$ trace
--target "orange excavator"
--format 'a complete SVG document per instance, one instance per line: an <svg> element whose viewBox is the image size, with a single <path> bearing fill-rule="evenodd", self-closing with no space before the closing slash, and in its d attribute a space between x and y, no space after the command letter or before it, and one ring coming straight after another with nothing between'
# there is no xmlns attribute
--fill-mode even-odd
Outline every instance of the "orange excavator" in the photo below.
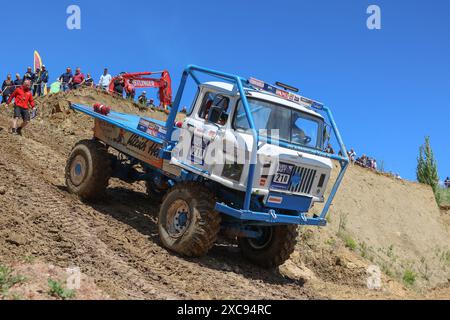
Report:
<svg viewBox="0 0 450 320"><path fill-rule="evenodd" d="M172 83L170 75L168 71L164 70L165 71L153 72L122 73L121 74L113 78L110 84L109 89L109 93L114 93L114 82L121 77L123 78L124 82L124 87L126 92L130 92L136 88L159 88L159 99L162 107L167 110L167 109L172 103ZM148 77L153 75L157 75L159 74L162 76L158 79Z"/></svg>

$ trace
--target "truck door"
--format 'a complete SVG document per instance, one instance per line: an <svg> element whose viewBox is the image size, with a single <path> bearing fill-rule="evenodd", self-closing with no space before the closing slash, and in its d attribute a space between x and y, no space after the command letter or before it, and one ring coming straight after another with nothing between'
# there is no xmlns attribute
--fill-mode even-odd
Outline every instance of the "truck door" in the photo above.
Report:
<svg viewBox="0 0 450 320"><path fill-rule="evenodd" d="M228 115L230 103L230 98L220 93L210 91L206 91L203 96L201 104L186 122L186 126L190 134L190 148L187 160L189 161L191 166L198 168L206 174L211 175L215 161L219 155L218 152L222 152L217 146L217 142L220 142L225 133L225 126L228 120Z"/></svg>

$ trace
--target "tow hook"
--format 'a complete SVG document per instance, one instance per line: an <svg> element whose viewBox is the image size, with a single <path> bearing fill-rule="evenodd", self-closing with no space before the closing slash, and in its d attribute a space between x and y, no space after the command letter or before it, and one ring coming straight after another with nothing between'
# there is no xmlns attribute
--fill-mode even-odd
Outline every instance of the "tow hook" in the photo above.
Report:
<svg viewBox="0 0 450 320"><path fill-rule="evenodd" d="M302 220L306 223L307 222L307 218L305 213L301 213L300 217L301 217Z"/></svg>
<svg viewBox="0 0 450 320"><path fill-rule="evenodd" d="M269 214L271 215L273 220L276 220L278 218L276 213L275 210L271 209L273 210L269 210Z"/></svg>

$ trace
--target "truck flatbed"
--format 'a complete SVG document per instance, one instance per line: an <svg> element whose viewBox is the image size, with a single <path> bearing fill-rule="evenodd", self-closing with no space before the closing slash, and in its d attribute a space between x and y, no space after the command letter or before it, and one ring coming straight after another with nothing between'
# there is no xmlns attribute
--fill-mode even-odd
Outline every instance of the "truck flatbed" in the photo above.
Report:
<svg viewBox="0 0 450 320"><path fill-rule="evenodd" d="M95 112L93 107L77 104L72 104L73 109L93 117L94 118L105 122L131 133L138 135L138 136L159 144L163 144L166 136L165 122L148 117L143 117L136 115L123 113L112 111L106 116L99 113Z"/></svg>

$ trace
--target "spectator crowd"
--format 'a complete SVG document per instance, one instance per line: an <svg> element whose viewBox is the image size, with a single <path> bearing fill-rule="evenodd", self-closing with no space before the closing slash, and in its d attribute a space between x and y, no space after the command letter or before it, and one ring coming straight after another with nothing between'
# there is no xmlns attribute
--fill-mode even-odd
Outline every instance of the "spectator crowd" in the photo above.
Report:
<svg viewBox="0 0 450 320"><path fill-rule="evenodd" d="M34 97L35 96L40 96L44 94L49 80L49 73L44 64L41 68L37 68L35 72L33 72L31 67L28 67L23 77L21 77L19 73L15 73L15 80L12 80L12 75L8 73L6 80L3 81L0 92L2 96L2 103L6 103L15 90L23 85L28 80L30 84L30 89Z"/></svg>
<svg viewBox="0 0 450 320"><path fill-rule="evenodd" d="M21 135L23 130L37 113L35 106L34 98L47 94L47 90L50 89L50 93L66 92L84 87L89 87L96 88L100 90L109 91L118 96L123 98L125 93L127 99L134 101L136 94L136 90L132 80L126 81L122 74L115 78L111 76L106 67L101 75L97 86L89 73L85 75L82 71L80 67L76 67L74 74L69 66L64 73L60 75L56 82L52 83L49 88L49 73L45 65L33 71L32 67L28 67L23 77L17 72L13 81L11 74L8 74L1 87L0 94L2 97L2 103L13 106L14 112L11 129L11 133ZM145 90L137 99L140 105L151 108L155 108L154 99L148 99ZM22 118L22 123L18 127L18 121Z"/></svg>
<svg viewBox="0 0 450 320"><path fill-rule="evenodd" d="M352 148L351 150L347 152L349 160L350 160L351 164L360 166L360 167L380 172L383 172L383 168L379 168L377 160L364 154L360 157L358 157L356 152ZM335 154L333 147L329 143L324 151L330 154ZM388 174L398 179L402 179L402 177L397 173L388 172ZM446 180L450 189L450 180L448 177L447 180ZM338 156L342 156L342 152L340 151Z"/></svg>
<svg viewBox="0 0 450 320"><path fill-rule="evenodd" d="M28 67L23 77L19 73L15 74L14 81L11 74L8 74L1 87L0 94L2 97L2 103L6 103L16 89L22 87L25 81L29 81L31 93L33 97L38 97L44 95L49 89L52 94L60 91L65 92L83 87L88 87L97 88L101 90L108 91L112 88L112 93L118 96L127 98L134 101L136 96L136 89L133 84L133 80L126 81L122 75L115 78L112 77L107 68L105 68L97 84L97 86L90 73L84 74L79 66L73 72L71 67L67 67L66 71L57 78L57 81L49 85L49 73L44 65L42 68L38 68L33 72L32 68ZM145 91L138 97L137 102L141 105L151 108L156 108L155 104L155 100L147 97L147 93Z"/></svg>
<svg viewBox="0 0 450 320"><path fill-rule="evenodd" d="M355 165L361 166L361 167L378 171L378 164L376 159L369 157L368 156L364 154L360 157L357 157L357 155L353 148L351 150L347 152L348 157L351 163ZM335 154L335 152L331 144L328 144L325 150L325 152L329 153L330 154ZM342 151L340 151L338 156L343 156Z"/></svg>

